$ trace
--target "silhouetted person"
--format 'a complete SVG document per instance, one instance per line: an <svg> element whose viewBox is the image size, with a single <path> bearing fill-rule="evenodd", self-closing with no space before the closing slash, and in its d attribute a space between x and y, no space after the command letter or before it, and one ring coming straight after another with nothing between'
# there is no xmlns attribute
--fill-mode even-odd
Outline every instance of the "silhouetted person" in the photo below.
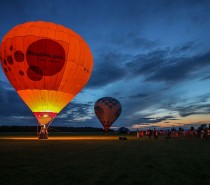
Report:
<svg viewBox="0 0 210 185"><path fill-rule="evenodd" d="M208 129L206 127L204 130L204 138L207 139L208 139Z"/></svg>
<svg viewBox="0 0 210 185"><path fill-rule="evenodd" d="M169 139L171 138L171 131L168 129L166 138Z"/></svg>
<svg viewBox="0 0 210 185"><path fill-rule="evenodd" d="M151 138L152 134L152 130L149 129L148 132L149 140Z"/></svg>
<svg viewBox="0 0 210 185"><path fill-rule="evenodd" d="M139 138L139 130L137 128L137 138Z"/></svg>
<svg viewBox="0 0 210 185"><path fill-rule="evenodd" d="M140 131L140 137L143 138L144 138L144 131L142 131L144 130Z"/></svg>
<svg viewBox="0 0 210 185"><path fill-rule="evenodd" d="M154 138L157 139L158 139L158 132L154 127L153 135L154 133Z"/></svg>

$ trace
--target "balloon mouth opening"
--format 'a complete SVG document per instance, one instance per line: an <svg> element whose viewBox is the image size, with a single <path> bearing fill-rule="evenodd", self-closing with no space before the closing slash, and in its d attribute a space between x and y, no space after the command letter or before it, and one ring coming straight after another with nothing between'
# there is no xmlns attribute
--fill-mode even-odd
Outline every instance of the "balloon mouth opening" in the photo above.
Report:
<svg viewBox="0 0 210 185"><path fill-rule="evenodd" d="M56 117L57 113L51 112L33 112L38 121L39 124L42 125L46 125L48 124Z"/></svg>

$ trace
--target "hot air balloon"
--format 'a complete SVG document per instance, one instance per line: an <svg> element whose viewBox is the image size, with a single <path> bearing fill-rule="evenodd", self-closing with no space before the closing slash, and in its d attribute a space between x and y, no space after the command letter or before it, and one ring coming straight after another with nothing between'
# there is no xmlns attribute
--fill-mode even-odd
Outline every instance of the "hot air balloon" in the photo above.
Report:
<svg viewBox="0 0 210 185"><path fill-rule="evenodd" d="M106 135L111 125L117 120L121 113L122 108L120 102L114 98L110 97L103 97L96 101L96 102L94 106L94 110L97 117L103 126L104 128Z"/></svg>
<svg viewBox="0 0 210 185"><path fill-rule="evenodd" d="M58 24L50 22L37 21L35 22L28 22L16 26L5 35L2 41L0 53L2 66L4 72L8 79L22 99L31 110L37 119L39 124L45 128L56 116L74 97L85 85L88 81L92 72L93 64L93 58L89 47L85 41L76 33L70 29Z"/></svg>

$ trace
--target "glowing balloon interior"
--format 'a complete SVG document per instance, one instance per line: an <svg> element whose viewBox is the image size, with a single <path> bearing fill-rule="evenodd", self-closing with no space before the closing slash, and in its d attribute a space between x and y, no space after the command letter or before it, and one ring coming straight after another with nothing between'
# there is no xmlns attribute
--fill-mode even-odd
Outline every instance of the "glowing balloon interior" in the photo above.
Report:
<svg viewBox="0 0 210 185"><path fill-rule="evenodd" d="M112 124L117 120L121 113L122 109L121 105L119 101L111 97L105 97L96 101L94 108L95 112L96 115L99 120L103 126L106 133L109 129Z"/></svg>
<svg viewBox="0 0 210 185"><path fill-rule="evenodd" d="M5 35L2 41L0 53L2 66L4 72L11 83L19 95L32 111L35 115L41 125L49 123L73 98L85 85L89 79L92 72L93 64L93 58L90 49L84 40L77 34L64 26L48 22L36 21L38 22L28 22L15 27Z"/></svg>

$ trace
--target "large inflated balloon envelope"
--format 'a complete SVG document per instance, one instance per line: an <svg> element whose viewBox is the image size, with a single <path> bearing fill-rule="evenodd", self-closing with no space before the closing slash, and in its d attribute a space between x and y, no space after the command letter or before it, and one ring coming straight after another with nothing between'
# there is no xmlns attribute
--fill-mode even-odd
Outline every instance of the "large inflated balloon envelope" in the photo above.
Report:
<svg viewBox="0 0 210 185"><path fill-rule="evenodd" d="M19 95L35 115L38 121L42 126L52 121L55 117L74 97L85 85L89 79L92 72L93 64L93 58L88 45L77 33L61 25L49 22L38 21L36 22L29 22L18 25L8 32L4 37L1 44L0 51L1 61L3 70L9 80Z"/></svg>
<svg viewBox="0 0 210 185"><path fill-rule="evenodd" d="M112 124L117 120L121 113L122 109L121 103L116 99L111 97L104 97L99 99L95 102L94 109L95 113L97 117L101 123L104 128L105 133L107 133Z"/></svg>

